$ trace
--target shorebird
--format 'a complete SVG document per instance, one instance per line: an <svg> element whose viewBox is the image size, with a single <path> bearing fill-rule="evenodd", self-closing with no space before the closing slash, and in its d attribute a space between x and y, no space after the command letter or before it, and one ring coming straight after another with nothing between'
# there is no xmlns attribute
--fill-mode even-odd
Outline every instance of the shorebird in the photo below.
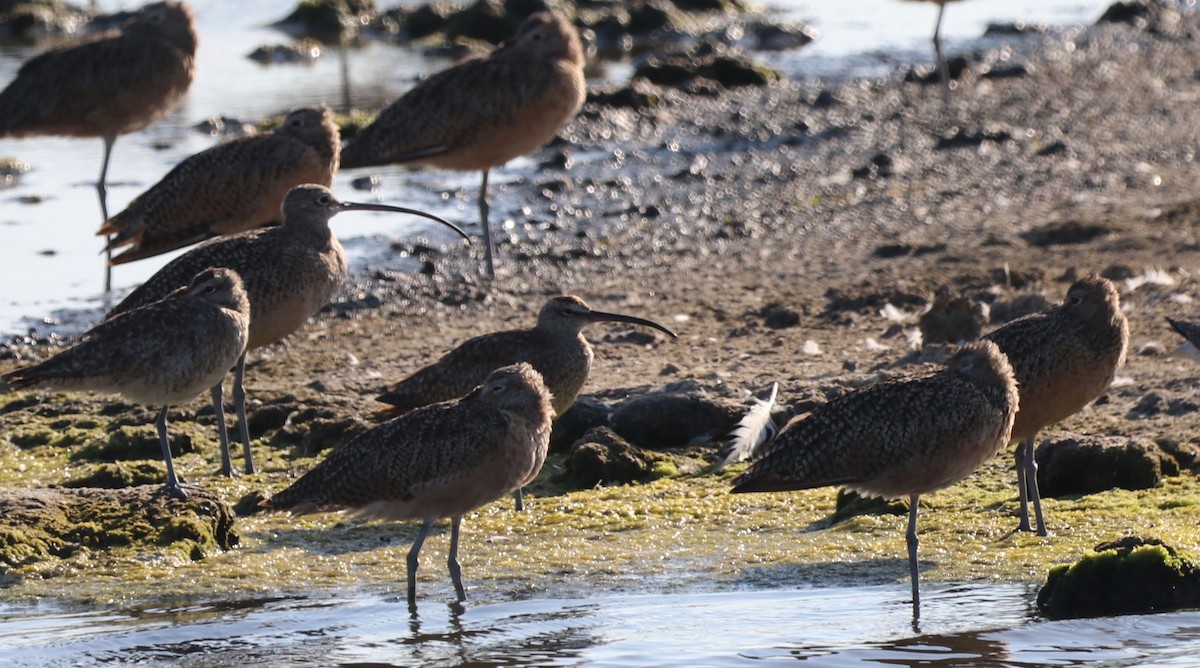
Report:
<svg viewBox="0 0 1200 668"><path fill-rule="evenodd" d="M469 240L465 232L437 216L408 208L385 205L341 202L325 186L309 184L291 189L281 203L282 224L276 227L253 230L205 242L170 262L113 308L108 318L156 300L178 288L192 274L210 267L229 267L242 276L251 306L250 327L247 349L263 347L281 340L297 329L330 301L347 276L346 254L327 224L333 216L346 211L384 211L405 213L429 218L445 225ZM244 378L245 358L244 353L237 359L233 391L243 449L246 474L254 472L245 408ZM218 378L211 391L222 448L222 475L233 475L224 417L222 381Z"/></svg>
<svg viewBox="0 0 1200 668"><path fill-rule="evenodd" d="M422 164L454 170L479 170L483 174L478 201L488 275L494 277L493 247L488 220L487 190L489 170L546 144L577 113L585 98L584 53L576 30L566 19L545 10L531 15L519 26L513 38L489 56L470 59L427 78L383 110L378 118L347 143L342 152L343 169L399 163Z"/></svg>
<svg viewBox="0 0 1200 668"><path fill-rule="evenodd" d="M104 142L104 154L97 189L103 221L107 221L107 172L112 148L117 136L145 128L175 107L186 93L194 77L197 36L192 11L186 3L170 0L145 6L119 30L69 46L47 51L23 64L14 80L0 94L0 136L60 135L76 137L101 137ZM106 266L105 293L111 289L111 272Z"/></svg>
<svg viewBox="0 0 1200 668"><path fill-rule="evenodd" d="M116 393L138 403L162 406L155 423L167 469L166 492L174 497L187 498L176 475L167 437L167 409L171 405L189 401L221 380L243 353L249 336L250 306L239 274L229 269L213 268L197 273L185 289L177 290L162 298L103 321L83 335L78 343L42 362L4 374L3 379L14 388L39 387L62 391L90 390Z"/></svg>
<svg viewBox="0 0 1200 668"><path fill-rule="evenodd" d="M1031 499L1035 510L1038 536L1047 535L1036 474L1035 443L1038 431L1068 417L1099 396L1110 384L1125 360L1129 331L1116 288L1109 280L1092 275L1071 284L1063 303L1017 319L987 334L984 338L997 344L1012 364L1020 387L1020 404L1011 438L1019 443L1016 453L1020 506L1020 531L1032 531L1028 508Z"/></svg>
<svg viewBox="0 0 1200 668"><path fill-rule="evenodd" d="M330 187L337 169L340 144L339 133L329 109L324 106L293 110L273 132L239 139L210 148L185 159L151 188L137 197L125 210L108 220L96 234L112 236L106 249L110 252L127 245L133 246L110 260L110 264L116 265L160 254L216 236L233 234L262 226L279 219L279 204L292 187L312 183Z"/></svg>
<svg viewBox="0 0 1200 668"><path fill-rule="evenodd" d="M290 510L294 514L349 508L356 517L396 520L419 519L422 523L407 558L407 596L410 607L415 606L418 554L435 520L446 516L453 520L448 565L458 601L466 600L457 554L462 516L521 487L536 477L546 458L553 415L548 392L538 373L528 364L523 363L494 370L478 388L462 398L427 406L377 426L346 443L286 489L259 504L270 509Z"/></svg>
<svg viewBox="0 0 1200 668"><path fill-rule="evenodd" d="M552 396L552 405L556 416L561 416L573 403L589 376L594 354L582 331L587 324L598 322L618 322L652 327L675 339L677 334L657 323L643 318L595 310L576 295L557 296L547 301L539 312L536 326L532 329L512 330L483 335L469 339L436 361L400 381L377 397L378 401L392 405L392 412L402 413L421 406L462 396L478 385L494 368L527 361L541 374ZM519 489L516 495L517 510L524 508Z"/></svg>
<svg viewBox="0 0 1200 668"><path fill-rule="evenodd" d="M1184 357L1200 363L1200 325L1167 317L1166 319L1175 331L1184 337L1185 341L1181 344L1171 354L1175 356Z"/></svg>
<svg viewBox="0 0 1200 668"><path fill-rule="evenodd" d="M749 468L734 480L733 493L783 491L842 485L868 495L892 498L908 496L909 514L906 538L911 579L914 620L919 616L919 582L916 528L919 496L948 486L966 477L1008 444L1018 404L1017 384L1011 367L996 345L984 341L967 344L948 360L943 369L921 377L886 381L839 397L786 426L762 451Z"/></svg>
<svg viewBox="0 0 1200 668"><path fill-rule="evenodd" d="M940 78L944 89L949 89L950 83L948 66L942 52L942 48L940 32L940 28L946 4L959 0L910 0L908 1L932 2L938 5L938 12L936 21L934 34L932 39L936 64L938 68Z"/></svg>

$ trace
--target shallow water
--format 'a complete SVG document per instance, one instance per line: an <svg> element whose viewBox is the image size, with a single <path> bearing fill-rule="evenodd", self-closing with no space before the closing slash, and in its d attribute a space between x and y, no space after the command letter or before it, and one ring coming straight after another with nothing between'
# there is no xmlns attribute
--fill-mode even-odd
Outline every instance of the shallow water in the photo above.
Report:
<svg viewBox="0 0 1200 668"><path fill-rule="evenodd" d="M438 600L422 599L414 615L400 598L341 594L293 598L252 599L220 605L79 612L53 611L38 608L0 609L0 664L14 666L107 664L237 666L256 665L428 666L475 665L713 666L809 663L822 666L901 665L1079 666L1192 665L1200 643L1200 612L1053 622L1038 619L1030 609L1033 591L1019 585L934 585L925 589L922 622L913 628L906 586L759 591L608 597L583 600L529 600L459 605Z"/></svg>
<svg viewBox="0 0 1200 668"><path fill-rule="evenodd" d="M44 319L66 321L65 331L78 331L99 317L101 306L101 240L93 236L101 221L93 185L99 170L102 148L99 139L30 138L0 140L0 155L16 157L34 166L15 186L0 191L0 333L22 333L31 327L45 330ZM244 57L259 44L285 42L287 37L266 26L289 12L292 1L194 0L201 37L197 78L182 106L157 125L117 140L110 169L109 211L115 213L186 156L213 145L217 140L190 129L196 123L220 114L250 120L320 101L340 108L344 92L339 54L330 50L314 64L261 66ZM797 51L760 54L761 58L793 77L874 76L896 71L906 63L930 61L929 41L936 12L934 4L873 0L830 2L782 0L777 4L786 17L811 23L822 35L814 44ZM384 168L382 187L375 193L356 192L349 182L365 170L339 174L334 190L345 199L376 200L423 208L471 227L476 220L473 200L479 177L474 174ZM1067 26L1091 23L1108 3L1103 0L977 0L948 7L942 29L950 52L977 46L987 22L1021 20ZM349 100L357 107L376 108L408 89L419 75L445 66L447 61L427 58L410 49L373 44L347 52ZM387 250L389 237L421 233L445 242L444 232L400 215L354 214L334 219L334 230L341 237L364 238L350 246L361 262L395 263ZM520 193L505 194L502 185L531 174L533 161L524 158L492 173L496 219L518 215ZM114 268L114 285L119 292L135 286L172 258L174 253ZM23 61L39 49L0 45L0 85L8 83ZM628 74L629 66L617 64L600 76L618 79ZM99 1L104 10L135 6L134 2ZM380 8L396 3L380 0Z"/></svg>

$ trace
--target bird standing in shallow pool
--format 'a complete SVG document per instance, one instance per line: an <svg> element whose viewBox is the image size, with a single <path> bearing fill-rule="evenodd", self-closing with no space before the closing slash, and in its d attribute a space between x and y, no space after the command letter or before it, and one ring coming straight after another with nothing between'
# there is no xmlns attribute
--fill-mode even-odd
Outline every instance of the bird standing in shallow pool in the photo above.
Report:
<svg viewBox="0 0 1200 668"><path fill-rule="evenodd" d="M938 69L940 79L944 89L949 89L950 82L948 66L942 51L942 47L940 29L946 4L959 0L916 0L914 1L932 2L938 5L938 12L936 21L934 34L932 39L936 65Z"/></svg>
<svg viewBox="0 0 1200 668"><path fill-rule="evenodd" d="M108 243L109 251L131 246L110 261L114 265L158 255L216 236L235 234L279 220L280 203L291 188L309 183L330 187L338 168L339 133L328 107L294 109L271 133L241 138L215 146L185 159L158 182L105 223L96 234L116 234Z"/></svg>
<svg viewBox="0 0 1200 668"><path fill-rule="evenodd" d="M192 11L186 3L169 1L146 5L118 31L45 52L23 64L16 77L0 94L0 136L62 135L76 137L102 137L105 149L97 187L103 221L108 221L107 196L107 171L112 148L117 136L145 128L175 107L186 93L194 77L197 36ZM110 289L111 271L106 267L105 292Z"/></svg>
<svg viewBox="0 0 1200 668"><path fill-rule="evenodd" d="M840 396L784 428L761 452L748 469L734 480L733 493L795 490L840 485L871 496L908 497L910 506L906 537L912 589L914 618L919 617L918 539L916 529L919 496L948 486L968 476L1008 443L1018 403L1017 385L1010 365L997 346L987 341L968 344L950 358L941 370L922 377L887 381Z"/></svg>
<svg viewBox="0 0 1200 668"><path fill-rule="evenodd" d="M249 332L250 307L240 276L228 269L208 269L196 275L185 289L178 290L163 298L105 320L83 335L78 343L41 363L13 371L2 378L14 388L39 387L62 391L90 390L117 393L135 402L161 406L156 425L168 474L166 492L179 498L186 498L175 472L166 432L168 406L190 400L220 381L244 352Z"/></svg>
<svg viewBox="0 0 1200 668"><path fill-rule="evenodd" d="M297 329L331 300L348 275L344 250L329 228L329 220L338 213L355 210L400 212L430 218L450 227L466 239L466 234L448 222L430 214L407 208L384 205L341 202L324 186L309 184L293 188L282 201L282 225L211 240L174 259L110 311L109 318L169 294L187 280L187 276L211 267L228 267L242 275L250 302L250 325L247 349L263 347L281 340ZM237 359L233 390L243 448L246 473L254 473L245 408L244 376L245 354ZM220 378L212 386L212 396L222 447L222 474L233 475L224 418L222 382Z"/></svg>
<svg viewBox="0 0 1200 668"><path fill-rule="evenodd" d="M451 517L452 529L448 565L458 601L466 600L457 554L462 515L502 497L534 479L542 467L548 448L552 414L550 397L538 373L526 363L495 369L478 388L460 399L427 406L377 426L346 443L286 489L259 504L270 509L285 509L297 514L340 509L352 510L354 516L394 520L419 519L422 524L407 558L407 593L409 605L414 607L419 551L434 522L441 517Z"/></svg>
<svg viewBox="0 0 1200 668"><path fill-rule="evenodd" d="M1020 387L1020 406L1012 432L1012 439L1019 442L1016 455L1020 505L1020 530L1031 531L1028 507L1031 500L1035 511L1038 535L1047 535L1038 485L1035 452L1036 437L1039 431L1072 415L1103 393L1124 363L1129 336L1127 320L1121 310L1118 289L1109 281L1097 275L1077 280L1071 285L1063 303L1012 321L983 337L997 344L1009 359Z"/></svg>
<svg viewBox="0 0 1200 668"><path fill-rule="evenodd" d="M527 361L540 373L552 396L552 405L556 416L562 416L572 404L589 376L594 354L582 331L587 324L598 322L618 322L652 327L676 339L675 333L660 324L641 318L591 309L580 297L569 295L552 298L542 306L535 328L486 334L467 340L438 360L397 383L377 397L378 401L392 405L394 412L401 413L421 406L462 396L475 387L492 371L499 367ZM521 494L517 491L517 508L522 509Z"/></svg>
<svg viewBox="0 0 1200 668"><path fill-rule="evenodd" d="M478 200L488 276L494 276L493 246L488 221L487 187L489 170L548 143L563 126L573 118L585 99L584 55L577 31L566 19L545 10L531 15L519 26L513 38L487 57L472 58L427 78L382 111L377 119L347 142L341 157L343 169L399 163L422 164L449 169L482 171L482 181Z"/></svg>

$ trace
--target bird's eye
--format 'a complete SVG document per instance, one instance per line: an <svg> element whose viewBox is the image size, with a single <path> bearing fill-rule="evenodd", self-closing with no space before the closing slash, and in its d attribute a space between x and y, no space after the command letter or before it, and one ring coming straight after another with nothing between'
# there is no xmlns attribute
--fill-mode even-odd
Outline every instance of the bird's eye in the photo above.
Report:
<svg viewBox="0 0 1200 668"><path fill-rule="evenodd" d="M324 195L319 196L317 200L318 204L325 206L330 204L331 199L328 195Z"/></svg>
<svg viewBox="0 0 1200 668"><path fill-rule="evenodd" d="M1078 295L1070 297L1070 301L1071 305L1078 305L1082 303L1083 299Z"/></svg>
<svg viewBox="0 0 1200 668"><path fill-rule="evenodd" d="M303 123L302 119L298 117L292 117L288 122L291 127L300 127Z"/></svg>

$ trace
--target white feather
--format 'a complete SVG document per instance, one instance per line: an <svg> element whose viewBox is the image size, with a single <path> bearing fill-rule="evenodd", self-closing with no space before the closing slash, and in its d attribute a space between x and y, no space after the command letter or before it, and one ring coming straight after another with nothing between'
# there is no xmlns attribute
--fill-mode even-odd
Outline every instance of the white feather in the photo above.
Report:
<svg viewBox="0 0 1200 668"><path fill-rule="evenodd" d="M775 404L778 388L777 382L772 385L768 398L764 400L755 399L755 404L739 422L732 432L730 441L732 450L719 467L723 468L749 458L763 444L773 437L777 429L770 417L776 408Z"/></svg>

